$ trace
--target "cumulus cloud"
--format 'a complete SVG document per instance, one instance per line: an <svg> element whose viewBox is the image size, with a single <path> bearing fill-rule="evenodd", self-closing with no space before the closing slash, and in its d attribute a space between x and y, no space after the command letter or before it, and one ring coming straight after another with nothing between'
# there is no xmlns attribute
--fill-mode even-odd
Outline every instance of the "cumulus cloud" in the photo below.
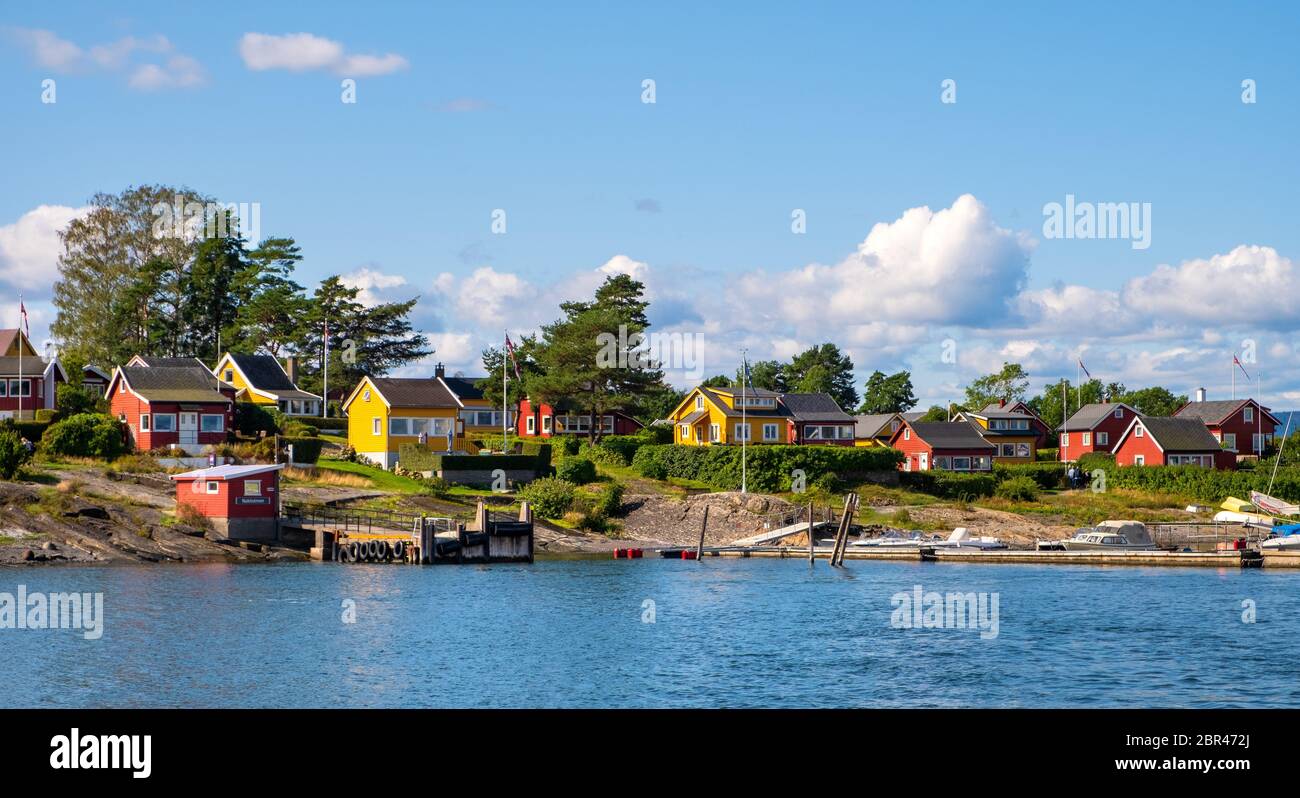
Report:
<svg viewBox="0 0 1300 798"><path fill-rule="evenodd" d="M410 64L404 57L393 53L378 55L348 53L340 42L308 33L294 33L279 35L249 32L244 34L239 43L239 52L246 67L254 71L283 70L294 72L325 70L346 77L365 77L389 74L407 68Z"/></svg>
<svg viewBox="0 0 1300 798"><path fill-rule="evenodd" d="M1195 324L1294 324L1300 320L1300 310L1293 302L1273 303L1271 297L1300 297L1300 277L1292 260L1282 256L1270 246L1242 246L1210 258L1185 261L1178 266L1160 265L1149 275L1129 280L1122 293L1124 303L1134 310L1149 316Z"/></svg>
<svg viewBox="0 0 1300 798"><path fill-rule="evenodd" d="M345 286L358 289L357 301L368 307L372 307L390 300L384 293L389 290L407 285L407 281L404 276L386 273L369 267L363 267L355 271L340 276L340 280Z"/></svg>
<svg viewBox="0 0 1300 798"><path fill-rule="evenodd" d="M128 86L141 90L152 90L176 88L190 88L202 85L206 80L206 72L197 60L178 51L166 36L158 35L141 37L127 36L114 41L84 48L69 40L62 38L52 31L40 29L8 28L9 35L28 51L36 65L59 74L129 71Z"/></svg>
<svg viewBox="0 0 1300 798"><path fill-rule="evenodd" d="M0 279L15 288L39 294L48 293L57 272L57 260L63 248L58 235L71 221L90 212L88 207L77 208L55 205L42 205L24 214L11 224L0 226Z"/></svg>

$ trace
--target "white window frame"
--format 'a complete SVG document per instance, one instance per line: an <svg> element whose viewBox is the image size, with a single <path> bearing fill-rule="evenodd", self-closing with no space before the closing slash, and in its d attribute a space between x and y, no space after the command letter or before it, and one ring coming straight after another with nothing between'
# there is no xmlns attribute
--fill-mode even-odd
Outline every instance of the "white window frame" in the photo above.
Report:
<svg viewBox="0 0 1300 798"><path fill-rule="evenodd" d="M261 480L244 480L244 496L261 496Z"/></svg>
<svg viewBox="0 0 1300 798"><path fill-rule="evenodd" d="M1134 427L1134 436L1138 438L1144 437L1144 427L1140 424Z"/></svg>
<svg viewBox="0 0 1300 798"><path fill-rule="evenodd" d="M542 429L544 434L552 434L554 429L553 417L552 415L545 415L542 419Z"/></svg>
<svg viewBox="0 0 1300 798"><path fill-rule="evenodd" d="M383 420L382 417L374 417L372 420L372 435L376 436L380 436L383 434L382 425Z"/></svg>
<svg viewBox="0 0 1300 798"><path fill-rule="evenodd" d="M710 436L710 443L717 443L721 441L721 424L710 424L709 432Z"/></svg>
<svg viewBox="0 0 1300 798"><path fill-rule="evenodd" d="M690 424L682 423L678 425L680 430L680 434L681 440L690 440Z"/></svg>
<svg viewBox="0 0 1300 798"><path fill-rule="evenodd" d="M1069 444L1069 433L1064 433L1064 432L1060 434L1059 440L1059 444L1060 448L1068 448Z"/></svg>
<svg viewBox="0 0 1300 798"><path fill-rule="evenodd" d="M1124 408L1117 408L1113 414L1115 419L1122 419L1124 416Z"/></svg>
<svg viewBox="0 0 1300 798"><path fill-rule="evenodd" d="M750 434L752 429L749 423L736 423L734 426L735 436L737 441L750 442L751 440Z"/></svg>
<svg viewBox="0 0 1300 798"><path fill-rule="evenodd" d="M177 419L176 414L165 413L161 414L155 413L152 419L153 432L172 433L177 432ZM167 420L166 425L160 426L158 422L165 419Z"/></svg>
<svg viewBox="0 0 1300 798"><path fill-rule="evenodd" d="M1134 456L1134 465L1141 466L1145 465L1145 459L1144 455L1138 454Z"/></svg>
<svg viewBox="0 0 1300 798"><path fill-rule="evenodd" d="M218 494L220 491L220 481L216 480L208 480L206 483L206 493L212 495Z"/></svg>
<svg viewBox="0 0 1300 798"><path fill-rule="evenodd" d="M911 428L909 427L904 429L904 434L902 439L911 441Z"/></svg>
<svg viewBox="0 0 1300 798"><path fill-rule="evenodd" d="M388 427L388 434L392 437L409 437L412 435L411 430L411 419L406 417L390 417Z"/></svg>
<svg viewBox="0 0 1300 798"><path fill-rule="evenodd" d="M971 471L972 458L968 456L952 456L952 471ZM965 467L960 466L963 461L965 462Z"/></svg>
<svg viewBox="0 0 1300 798"><path fill-rule="evenodd" d="M1236 433L1224 433L1224 443L1227 449L1233 450L1237 450L1236 439Z"/></svg>
<svg viewBox="0 0 1300 798"><path fill-rule="evenodd" d="M771 423L764 423L762 429L762 439L765 441L779 441L779 428L777 424Z"/></svg>
<svg viewBox="0 0 1300 798"><path fill-rule="evenodd" d="M1091 445L1091 432L1082 432L1081 435L1081 445L1086 446Z"/></svg>
<svg viewBox="0 0 1300 798"><path fill-rule="evenodd" d="M703 396L697 395L695 399L695 409L699 410L703 409L704 401Z"/></svg>
<svg viewBox="0 0 1300 798"><path fill-rule="evenodd" d="M199 431L206 433L223 433L225 430L225 418L224 414L200 414ZM206 428L204 422L208 419L217 419L217 428L213 429Z"/></svg>
<svg viewBox="0 0 1300 798"><path fill-rule="evenodd" d="M531 414L526 420L526 432L531 435L535 434L536 420Z"/></svg>
<svg viewBox="0 0 1300 798"><path fill-rule="evenodd" d="M21 379L13 379L9 380L9 391L8 396L16 398L31 398L32 394L31 392L32 386L30 378L25 377ZM26 392L21 392L24 384L26 388ZM16 393L15 386L18 386Z"/></svg>
<svg viewBox="0 0 1300 798"><path fill-rule="evenodd" d="M1243 421L1247 423L1253 422L1254 416L1253 407L1249 405L1243 408Z"/></svg>
<svg viewBox="0 0 1300 798"><path fill-rule="evenodd" d="M1108 432L1098 431L1096 434L1096 444L1099 446L1108 446Z"/></svg>
<svg viewBox="0 0 1300 798"><path fill-rule="evenodd" d="M370 402L371 398L371 391L368 389L363 392L363 401Z"/></svg>

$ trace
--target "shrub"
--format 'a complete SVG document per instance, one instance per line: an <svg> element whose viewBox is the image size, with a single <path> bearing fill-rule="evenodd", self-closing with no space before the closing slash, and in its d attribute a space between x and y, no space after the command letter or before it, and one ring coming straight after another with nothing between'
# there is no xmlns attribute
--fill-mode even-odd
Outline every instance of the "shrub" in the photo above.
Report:
<svg viewBox="0 0 1300 798"><path fill-rule="evenodd" d="M577 437L573 435L563 435L558 437L559 443L559 448L563 455L568 456L574 456L578 454L580 450L581 440ZM556 440L556 437L551 440Z"/></svg>
<svg viewBox="0 0 1300 798"><path fill-rule="evenodd" d="M317 437L319 434L319 429L296 418L291 418L286 422L282 431L285 436L292 437Z"/></svg>
<svg viewBox="0 0 1300 798"><path fill-rule="evenodd" d="M604 517L609 517L619 515L621 510L624 493L624 487L618 482L609 482L604 485L597 496L593 509Z"/></svg>
<svg viewBox="0 0 1300 798"><path fill-rule="evenodd" d="M109 471L119 473L153 473L160 472L165 470L157 460L148 453L135 453L120 456L111 462L108 468Z"/></svg>
<svg viewBox="0 0 1300 798"><path fill-rule="evenodd" d="M998 484L995 490L995 495L1002 498L1015 501L1035 501L1038 497L1039 485L1032 476L1022 475L1007 479Z"/></svg>
<svg viewBox="0 0 1300 798"><path fill-rule="evenodd" d="M11 480L15 477L21 468L30 459L31 454L23 443L22 438L14 430L2 430L0 434L0 478Z"/></svg>
<svg viewBox="0 0 1300 798"><path fill-rule="evenodd" d="M18 420L13 418L0 420L0 429L12 430L22 438L26 438L34 443L39 442L52 423L50 422L31 420Z"/></svg>
<svg viewBox="0 0 1300 798"><path fill-rule="evenodd" d="M113 458L125 452L126 446L122 426L118 420L108 415L82 413L72 416L52 424L42 437L41 445L44 452L57 456L71 456Z"/></svg>
<svg viewBox="0 0 1300 798"><path fill-rule="evenodd" d="M66 383L57 385L56 394L56 408L61 416L68 416L86 413L103 412L107 410L107 402L98 392L85 388L80 385Z"/></svg>
<svg viewBox="0 0 1300 798"><path fill-rule="evenodd" d="M293 454L292 461L301 464L315 464L319 458L325 442L317 437L296 437L284 436L279 439L287 457L288 447L293 446Z"/></svg>
<svg viewBox="0 0 1300 798"><path fill-rule="evenodd" d="M1020 477L1025 477L1034 481L1038 488L1045 490L1057 489L1065 486L1066 473L1067 465L1053 462L1036 462L1032 463L1004 464L994 463L994 476L1001 482Z"/></svg>
<svg viewBox="0 0 1300 798"><path fill-rule="evenodd" d="M537 515L544 518L561 518L574 503L576 488L574 484L561 479L549 477L535 480L519 491L520 500L527 501Z"/></svg>
<svg viewBox="0 0 1300 798"><path fill-rule="evenodd" d="M966 501L976 498L993 496L998 481L992 473L971 473L930 470L928 471L900 472L900 481L903 486L943 498L948 498Z"/></svg>
<svg viewBox="0 0 1300 798"><path fill-rule="evenodd" d="M611 435L603 438L596 444L592 445L584 441L580 447L584 455L590 457L593 461L608 465L619 466L627 466L631 464L637 450L643 446L654 443L648 436L638 435Z"/></svg>
<svg viewBox="0 0 1300 798"><path fill-rule="evenodd" d="M1040 448L1036 450L1035 457L1036 461L1055 461L1059 460L1059 448Z"/></svg>
<svg viewBox="0 0 1300 798"><path fill-rule="evenodd" d="M596 479L596 468L594 463L589 459L578 457L566 457L561 459L555 470L555 474L557 478L576 485L583 485L592 482Z"/></svg>
<svg viewBox="0 0 1300 798"><path fill-rule="evenodd" d="M789 490L792 484L792 474L797 468L814 481L820 476L831 472L843 480L862 479L873 473L896 470L903 454L891 448L873 447L764 445L747 448L747 484L750 489L766 492ZM661 479L670 477L702 482L719 489L738 489L741 481L741 447L668 445L642 445L633 457L633 467L642 475Z"/></svg>
<svg viewBox="0 0 1300 798"><path fill-rule="evenodd" d="M451 485L444 479L437 476L433 476L421 479L423 485L430 495L439 498L445 497L450 494Z"/></svg>
<svg viewBox="0 0 1300 798"><path fill-rule="evenodd" d="M211 530L213 526L210 518L206 516L199 510L190 504L180 503L176 509L176 519L180 522L191 527L207 530Z"/></svg>
<svg viewBox="0 0 1300 798"><path fill-rule="evenodd" d="M53 423L58 417L58 411L53 409L46 408L42 408L35 411L34 417L37 422Z"/></svg>
<svg viewBox="0 0 1300 798"><path fill-rule="evenodd" d="M248 402L239 402L235 404L234 421L235 428L242 436L255 437L262 433L268 436L278 434L280 426L271 408Z"/></svg>
<svg viewBox="0 0 1300 798"><path fill-rule="evenodd" d="M838 475L833 472L828 472L817 477L813 482L814 486L819 488L829 493L836 493L841 489L842 483Z"/></svg>

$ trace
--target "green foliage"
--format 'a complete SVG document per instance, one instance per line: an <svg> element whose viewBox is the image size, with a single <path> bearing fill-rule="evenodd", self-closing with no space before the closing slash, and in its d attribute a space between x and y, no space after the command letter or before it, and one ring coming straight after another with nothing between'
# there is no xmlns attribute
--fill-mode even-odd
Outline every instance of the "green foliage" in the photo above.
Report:
<svg viewBox="0 0 1300 798"><path fill-rule="evenodd" d="M287 456L289 446L293 446L293 462L303 464L315 464L319 458L325 442L320 438L312 436L295 437L291 436L283 436L278 439Z"/></svg>
<svg viewBox="0 0 1300 798"><path fill-rule="evenodd" d="M1025 475L1011 477L998 484L995 490L995 496L1015 501L1035 501L1038 497L1040 485L1032 477Z"/></svg>
<svg viewBox="0 0 1300 798"><path fill-rule="evenodd" d="M1300 468L1278 468L1270 491L1269 485L1274 473L1269 469L1232 471L1192 466L1116 466L1113 460L1102 466L1103 461L1095 460L1090 464L1082 466L1089 472L1096 466L1106 471L1106 488L1124 488L1156 493L1169 493L1187 497L1209 504L1216 504L1231 496L1248 500L1251 490L1258 490L1291 502L1300 502Z"/></svg>
<svg viewBox="0 0 1300 798"><path fill-rule="evenodd" d="M106 412L107 408L107 402L99 393L77 384L65 383L58 385L56 391L56 408L63 417L84 413Z"/></svg>
<svg viewBox="0 0 1300 798"><path fill-rule="evenodd" d="M21 436L11 429L0 430L0 478L11 481L17 474L21 468L30 459L31 454L23 444Z"/></svg>
<svg viewBox="0 0 1300 798"><path fill-rule="evenodd" d="M127 451L122 424L112 416L100 414L77 414L52 424L42 437L41 446L45 453L56 456L71 456L113 458Z"/></svg>
<svg viewBox="0 0 1300 798"><path fill-rule="evenodd" d="M1038 448L1036 451L1036 461L1059 461L1059 448Z"/></svg>
<svg viewBox="0 0 1300 798"><path fill-rule="evenodd" d="M925 471L900 472L900 481L903 486L939 497L969 501L976 498L993 496L997 483L996 477L991 473L970 473L929 470Z"/></svg>
<svg viewBox="0 0 1300 798"><path fill-rule="evenodd" d="M611 481L603 485L592 509L605 518L616 516L620 514L625 488L619 483Z"/></svg>
<svg viewBox="0 0 1300 798"><path fill-rule="evenodd" d="M615 435L605 436L593 445L585 441L580 446L581 453L596 462L607 465L620 466L630 465L636 452L640 447L653 442L651 436L639 435Z"/></svg>
<svg viewBox="0 0 1300 798"><path fill-rule="evenodd" d="M277 433L280 428L274 411L269 407L247 402L236 402L234 410L234 425L240 435L248 437L256 437L260 433L264 433L269 436Z"/></svg>
<svg viewBox="0 0 1300 798"><path fill-rule="evenodd" d="M854 383L852 360L847 353L842 353L836 345L830 342L813 346L796 356L782 370L790 393L826 393L832 396L842 409L857 407L859 398Z"/></svg>
<svg viewBox="0 0 1300 798"><path fill-rule="evenodd" d="M1035 462L1031 463L1005 464L1001 463L994 463L994 475L999 483L1019 478L1026 478L1032 480L1038 488L1046 490L1058 489L1065 486L1066 464L1051 462Z"/></svg>
<svg viewBox="0 0 1300 798"><path fill-rule="evenodd" d="M903 457L897 450L881 447L808 446L748 446L747 459L747 488L758 491L771 492L790 490L794 471L801 470L812 484L822 475L833 473L844 479L862 478L869 474L895 470ZM669 444L665 445L644 445L638 449L633 459L633 467L643 476L660 479L671 477L703 482L717 488L730 490L739 488L741 481L741 447L716 446L702 447Z"/></svg>
<svg viewBox="0 0 1300 798"><path fill-rule="evenodd" d="M556 477L576 485L583 485L592 482L596 479L596 468L594 463L589 459L581 457L565 457L560 460L555 469Z"/></svg>
<svg viewBox="0 0 1300 798"><path fill-rule="evenodd" d="M580 453L581 441L576 435L562 435L550 440L558 440L561 453L565 456L574 456Z"/></svg>
<svg viewBox="0 0 1300 798"><path fill-rule="evenodd" d="M282 429L282 433L286 436L293 437L317 437L319 434L319 429L297 418L289 418L285 423Z"/></svg>
<svg viewBox="0 0 1300 798"><path fill-rule="evenodd" d="M315 428L319 431L346 431L348 424L348 419L344 417L295 416L285 417L285 423L290 424L296 422L304 424Z"/></svg>
<svg viewBox="0 0 1300 798"><path fill-rule="evenodd" d="M836 473L832 472L826 472L816 477L813 483L815 487L829 493L833 494L839 492L843 485L842 481Z"/></svg>
<svg viewBox="0 0 1300 798"><path fill-rule="evenodd" d="M39 442L50 426L50 422L31 420L2 419L0 423L0 429L12 430L22 438L26 438L34 443Z"/></svg>
<svg viewBox="0 0 1300 798"><path fill-rule="evenodd" d="M862 403L857 413L868 414L899 413L908 411L917 404L909 372L904 370L888 376L878 370L873 372L866 382Z"/></svg>
<svg viewBox="0 0 1300 798"><path fill-rule="evenodd" d="M1020 364L1004 362L1002 368L997 372L975 379L966 389L966 407L976 410L981 409L991 403L1004 399L1008 403L1024 399L1029 383L1027 373Z"/></svg>
<svg viewBox="0 0 1300 798"><path fill-rule="evenodd" d="M399 445L398 461L403 469L414 472L459 471L490 471L495 469L543 472L549 468L550 446L537 445L537 453L512 455L438 455L420 444L411 442ZM545 459L545 469L541 464Z"/></svg>
<svg viewBox="0 0 1300 798"><path fill-rule="evenodd" d="M538 516L551 519L562 517L574 503L576 488L574 484L561 479L548 477L534 480L519 491L520 499L528 502Z"/></svg>
<svg viewBox="0 0 1300 798"><path fill-rule="evenodd" d="M59 411L52 409L42 408L35 411L34 418L37 422L51 423L59 418Z"/></svg>

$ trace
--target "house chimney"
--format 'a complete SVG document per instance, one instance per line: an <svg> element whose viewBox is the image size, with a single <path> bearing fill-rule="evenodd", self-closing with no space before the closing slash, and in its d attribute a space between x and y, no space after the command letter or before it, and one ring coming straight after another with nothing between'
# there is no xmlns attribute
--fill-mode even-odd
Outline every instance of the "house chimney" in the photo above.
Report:
<svg viewBox="0 0 1300 798"><path fill-rule="evenodd" d="M1206 388L1198 388L1195 392L1195 402L1205 402L1207 398Z"/></svg>
<svg viewBox="0 0 1300 798"><path fill-rule="evenodd" d="M445 368L443 363L440 362L435 365L435 378L444 378L445 374Z"/></svg>
<svg viewBox="0 0 1300 798"><path fill-rule="evenodd" d="M298 380L298 374L297 361L296 357L285 357L285 371L290 380L296 387Z"/></svg>
<svg viewBox="0 0 1300 798"><path fill-rule="evenodd" d="M1004 398L1000 398L998 402L999 409L1000 408L1004 408L1006 405L1007 400Z"/></svg>

